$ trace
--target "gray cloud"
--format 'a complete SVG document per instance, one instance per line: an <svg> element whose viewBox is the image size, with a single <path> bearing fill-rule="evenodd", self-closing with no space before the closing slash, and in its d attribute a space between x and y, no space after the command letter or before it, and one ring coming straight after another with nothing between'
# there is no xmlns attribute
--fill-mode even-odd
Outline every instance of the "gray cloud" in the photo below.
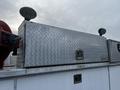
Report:
<svg viewBox="0 0 120 90"><path fill-rule="evenodd" d="M97 34L97 32L98 28L103 27L104 27L108 30L107 31L106 37L118 40L120 40L119 32L120 25L119 27L120 17L120 13L119 11L120 7L119 5L120 1L118 0L78 0L2 0L1 4L0 2L0 6L1 16L0 14L1 19L3 19L8 22L8 23L14 31L17 31L18 26L19 26L23 19L19 14L18 12L20 7L26 6L30 6L34 8L37 12L38 13L38 17L32 21L35 21L41 23L49 24L50 25L62 27L84 32L88 32L90 33Z"/></svg>

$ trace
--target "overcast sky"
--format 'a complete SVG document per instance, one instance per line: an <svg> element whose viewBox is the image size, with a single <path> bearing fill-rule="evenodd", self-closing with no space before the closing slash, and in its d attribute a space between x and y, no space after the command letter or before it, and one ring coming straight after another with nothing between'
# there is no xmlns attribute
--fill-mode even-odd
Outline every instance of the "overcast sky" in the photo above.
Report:
<svg viewBox="0 0 120 90"><path fill-rule="evenodd" d="M97 31L98 29L102 27L107 29L107 33L106 33L105 37L120 41L120 24L120 0L0 0L0 19L8 23L14 33L17 33L19 25L22 23L23 19L24 18L20 16L19 11L20 8L25 6L29 6L33 8L37 11L37 18L32 20L32 21L40 23L48 24L49 25L61 27L79 31L86 32L94 34L98 34Z"/></svg>

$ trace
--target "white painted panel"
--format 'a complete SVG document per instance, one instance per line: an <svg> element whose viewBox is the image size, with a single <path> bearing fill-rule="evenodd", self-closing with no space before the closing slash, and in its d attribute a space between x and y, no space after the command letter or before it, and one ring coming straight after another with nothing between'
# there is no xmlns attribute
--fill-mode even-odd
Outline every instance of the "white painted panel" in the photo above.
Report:
<svg viewBox="0 0 120 90"><path fill-rule="evenodd" d="M27 77L18 78L17 85L17 90L109 90L108 75L108 73L107 68L99 68L95 69L92 69L80 70L65 72L52 73L39 75L35 76L31 76ZM76 74L82 74L82 82L78 84L74 84L73 80L73 76Z"/></svg>
<svg viewBox="0 0 120 90"><path fill-rule="evenodd" d="M111 86L111 90L120 90L120 66L112 66L114 67L110 67L110 76Z"/></svg>
<svg viewBox="0 0 120 90"><path fill-rule="evenodd" d="M14 80L0 80L0 90L14 90Z"/></svg>

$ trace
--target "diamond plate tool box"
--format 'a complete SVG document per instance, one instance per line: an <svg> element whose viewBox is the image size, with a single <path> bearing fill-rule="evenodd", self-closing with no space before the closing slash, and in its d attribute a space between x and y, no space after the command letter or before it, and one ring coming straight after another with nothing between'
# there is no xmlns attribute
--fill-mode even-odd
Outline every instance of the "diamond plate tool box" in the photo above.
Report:
<svg viewBox="0 0 120 90"><path fill-rule="evenodd" d="M109 55L109 58L110 62L120 62L120 42L118 41L113 40L109 39L108 42L108 47L109 53L108 51Z"/></svg>
<svg viewBox="0 0 120 90"><path fill-rule="evenodd" d="M106 38L91 34L75 31L65 29L47 25L37 23L26 21L24 21L19 28L19 35L21 38L21 43L20 47L18 51L18 67L32 67L45 66L62 65L66 65L77 64L86 63L103 62L108 61L107 43Z"/></svg>

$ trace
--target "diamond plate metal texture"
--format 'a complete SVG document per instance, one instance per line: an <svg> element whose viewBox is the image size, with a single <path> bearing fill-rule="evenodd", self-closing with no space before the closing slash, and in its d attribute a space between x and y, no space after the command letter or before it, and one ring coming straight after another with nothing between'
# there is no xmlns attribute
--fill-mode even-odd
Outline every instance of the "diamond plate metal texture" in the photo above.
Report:
<svg viewBox="0 0 120 90"><path fill-rule="evenodd" d="M31 22L28 22L24 23L26 27L24 28L24 32L19 35L21 36L25 35L23 38L25 45L23 49L21 46L22 51L26 51L24 53L20 53L25 55L19 55L21 56L25 56L24 59L24 67L30 67L41 66L54 65L73 64L81 63L98 62L102 62L107 61L108 56L107 51L107 49L106 38L91 34L74 31L69 30L61 28L45 25ZM76 60L75 57L75 51L81 49L84 53L84 60Z"/></svg>
<svg viewBox="0 0 120 90"><path fill-rule="evenodd" d="M120 52L118 50L117 44L120 44L120 42L112 40L108 40L108 44L109 52L110 62L120 62Z"/></svg>
<svg viewBox="0 0 120 90"><path fill-rule="evenodd" d="M15 66L20 67L24 67L25 57L25 29L26 23L25 25L26 21L25 21L20 25L19 29L18 34L21 38L20 43L20 48L18 50L18 56L17 65Z"/></svg>

